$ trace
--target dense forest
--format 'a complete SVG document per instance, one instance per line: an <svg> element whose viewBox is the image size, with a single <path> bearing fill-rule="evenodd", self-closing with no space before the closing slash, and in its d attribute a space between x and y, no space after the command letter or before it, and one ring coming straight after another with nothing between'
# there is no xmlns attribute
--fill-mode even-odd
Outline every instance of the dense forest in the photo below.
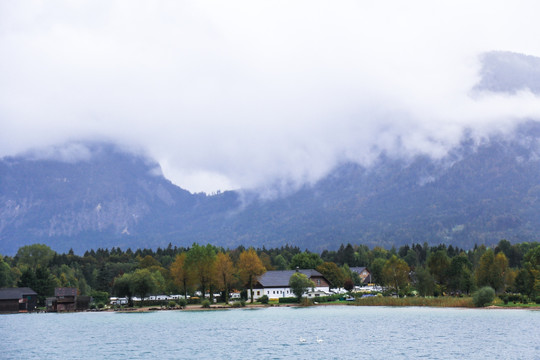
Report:
<svg viewBox="0 0 540 360"><path fill-rule="evenodd" d="M514 244L502 239L495 247L489 248L482 245L466 250L447 245L430 246L426 243L407 245L397 248L385 249L381 247L370 248L364 245L343 245L336 251L324 251L320 254L290 246L268 249L264 247L256 249L240 246L232 250L208 245L193 244L190 248L177 247L169 244L168 248L128 250L118 248L90 250L80 256L71 251L61 254L42 244L27 245L20 248L15 256L0 256L0 287L30 287L37 292L42 306L46 297L54 295L54 287L77 287L82 295L89 295L102 305L106 303L109 296L145 296L153 294L193 294L197 291L210 296L215 293L227 294L235 290L240 291L249 288L251 279L269 270L299 269L318 269L331 283L333 288L344 288L348 290L360 284L360 280L350 267L366 266L372 274L372 282L385 287L389 292L401 295L412 294L423 296L459 295L468 294L482 286L491 286L498 294L509 293L518 293L533 300L540 296L540 246L539 242Z"/></svg>

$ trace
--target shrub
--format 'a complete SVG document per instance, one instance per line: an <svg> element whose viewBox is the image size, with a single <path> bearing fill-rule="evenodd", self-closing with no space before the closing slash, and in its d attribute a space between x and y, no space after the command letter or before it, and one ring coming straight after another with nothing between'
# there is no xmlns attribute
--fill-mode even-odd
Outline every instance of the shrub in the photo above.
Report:
<svg viewBox="0 0 540 360"><path fill-rule="evenodd" d="M181 308L185 308L187 305L187 300L183 298L182 298L178 300L178 304Z"/></svg>
<svg viewBox="0 0 540 360"><path fill-rule="evenodd" d="M305 298L302 298L300 302L300 306L311 306L313 305L313 301L311 299L307 298L303 297Z"/></svg>
<svg viewBox="0 0 540 360"><path fill-rule="evenodd" d="M483 307L494 300L495 296L495 292L493 288L486 286L487 287L483 287L473 294L473 302L476 307Z"/></svg>
<svg viewBox="0 0 540 360"><path fill-rule="evenodd" d="M509 296L507 295L503 296L502 295L501 299L504 303L505 305L509 303Z"/></svg>
<svg viewBox="0 0 540 360"><path fill-rule="evenodd" d="M280 304L284 304L297 303L298 301L299 300L295 297L285 297L283 298L279 298L279 302Z"/></svg>
<svg viewBox="0 0 540 360"><path fill-rule="evenodd" d="M168 305L169 308L173 308L177 306L177 303L174 301L170 301L169 300Z"/></svg>
<svg viewBox="0 0 540 360"><path fill-rule="evenodd" d="M259 302L263 304L267 304L269 303L269 299L267 295L264 295L259 298Z"/></svg>
<svg viewBox="0 0 540 360"><path fill-rule="evenodd" d="M540 296L538 297L536 297L535 302L536 304L540 304Z"/></svg>
<svg viewBox="0 0 540 360"><path fill-rule="evenodd" d="M101 302L97 304L97 306L99 309L103 309L104 307L104 303Z"/></svg>
<svg viewBox="0 0 540 360"><path fill-rule="evenodd" d="M241 301L236 301L231 304L231 305L233 308L237 308L244 307L246 304L247 303L243 300L239 300Z"/></svg>
<svg viewBox="0 0 540 360"><path fill-rule="evenodd" d="M202 308L210 308L210 301L206 299L201 302Z"/></svg>

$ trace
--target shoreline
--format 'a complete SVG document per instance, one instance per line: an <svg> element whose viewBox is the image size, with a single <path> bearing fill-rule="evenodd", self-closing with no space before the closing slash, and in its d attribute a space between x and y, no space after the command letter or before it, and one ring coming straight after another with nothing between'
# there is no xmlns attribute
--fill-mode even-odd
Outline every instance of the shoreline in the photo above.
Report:
<svg viewBox="0 0 540 360"><path fill-rule="evenodd" d="M362 305L346 303L338 304L315 304L307 306L296 304L272 304L268 305L260 304L247 304L243 307L236 307L221 305L217 305L207 308L203 308L199 305L189 305L185 308L169 308L147 307L123 309L118 310L112 309L93 311L86 311L89 312L107 312L130 313L141 313L159 311L216 311L225 310L248 309L262 309L280 307L315 307L338 306L374 307L420 307L443 308L449 309L453 308L470 309L501 310L527 310L540 311L540 306L525 307L513 306L504 307L504 306L491 305L484 307L449 306L412 305L387 305L383 304L379 305Z"/></svg>

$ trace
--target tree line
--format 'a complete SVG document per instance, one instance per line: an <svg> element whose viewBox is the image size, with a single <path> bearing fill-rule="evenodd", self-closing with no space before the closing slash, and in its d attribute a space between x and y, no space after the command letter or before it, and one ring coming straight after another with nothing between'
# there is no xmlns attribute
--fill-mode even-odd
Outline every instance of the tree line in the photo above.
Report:
<svg viewBox="0 0 540 360"><path fill-rule="evenodd" d="M187 248L170 245L166 248L125 250L119 248L90 250L80 256L71 251L59 254L44 244L23 245L14 256L0 256L0 287L28 286L38 293L41 305L47 296L53 296L55 287L77 287L82 295L89 295L105 303L111 295L143 298L151 294L172 294L193 295L197 292L204 297L220 293L223 301L228 302L229 293L234 290L247 291L251 299L258 276L269 270L302 269L316 269L330 281L332 287L351 290L362 281L350 267L367 267L371 274L371 281L385 288L388 292L401 295L416 294L423 296L455 295L468 294L483 286L490 286L499 294L507 292L524 294L533 300L540 295L540 246L539 242L512 244L506 240L501 240L495 247L477 246L468 250L446 245L430 246L426 243L407 245L397 248L386 249L379 247L370 248L364 245L342 245L335 251L326 250L319 254L291 246L270 249L238 247L232 250L208 244L200 245L196 243Z"/></svg>

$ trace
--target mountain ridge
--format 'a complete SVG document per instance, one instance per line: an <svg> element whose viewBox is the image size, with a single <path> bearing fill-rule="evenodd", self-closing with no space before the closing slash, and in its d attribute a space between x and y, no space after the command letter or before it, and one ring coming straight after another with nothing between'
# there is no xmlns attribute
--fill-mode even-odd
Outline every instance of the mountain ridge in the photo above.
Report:
<svg viewBox="0 0 540 360"><path fill-rule="evenodd" d="M530 122L516 129L516 135L509 137L495 136L479 144L468 139L442 159L434 160L426 156L396 159L381 155L377 162L368 168L352 163L339 164L327 177L276 199L262 199L254 192L228 191L211 196L190 193L173 184L160 173L157 163L137 155L125 153L109 144L95 144L90 147L92 158L71 162L48 159L6 158L0 160L0 253L14 253L19 246L31 243L45 243L62 252L72 248L78 252L99 247L165 247L170 242L176 245L189 246L194 242L211 243L225 247L294 245L316 251L336 248L343 243L360 243L372 246L389 246L426 242L431 244L446 243L469 249L476 243L494 244L503 238L512 241L536 241L536 234L540 229L539 213L540 179L540 124Z"/></svg>

